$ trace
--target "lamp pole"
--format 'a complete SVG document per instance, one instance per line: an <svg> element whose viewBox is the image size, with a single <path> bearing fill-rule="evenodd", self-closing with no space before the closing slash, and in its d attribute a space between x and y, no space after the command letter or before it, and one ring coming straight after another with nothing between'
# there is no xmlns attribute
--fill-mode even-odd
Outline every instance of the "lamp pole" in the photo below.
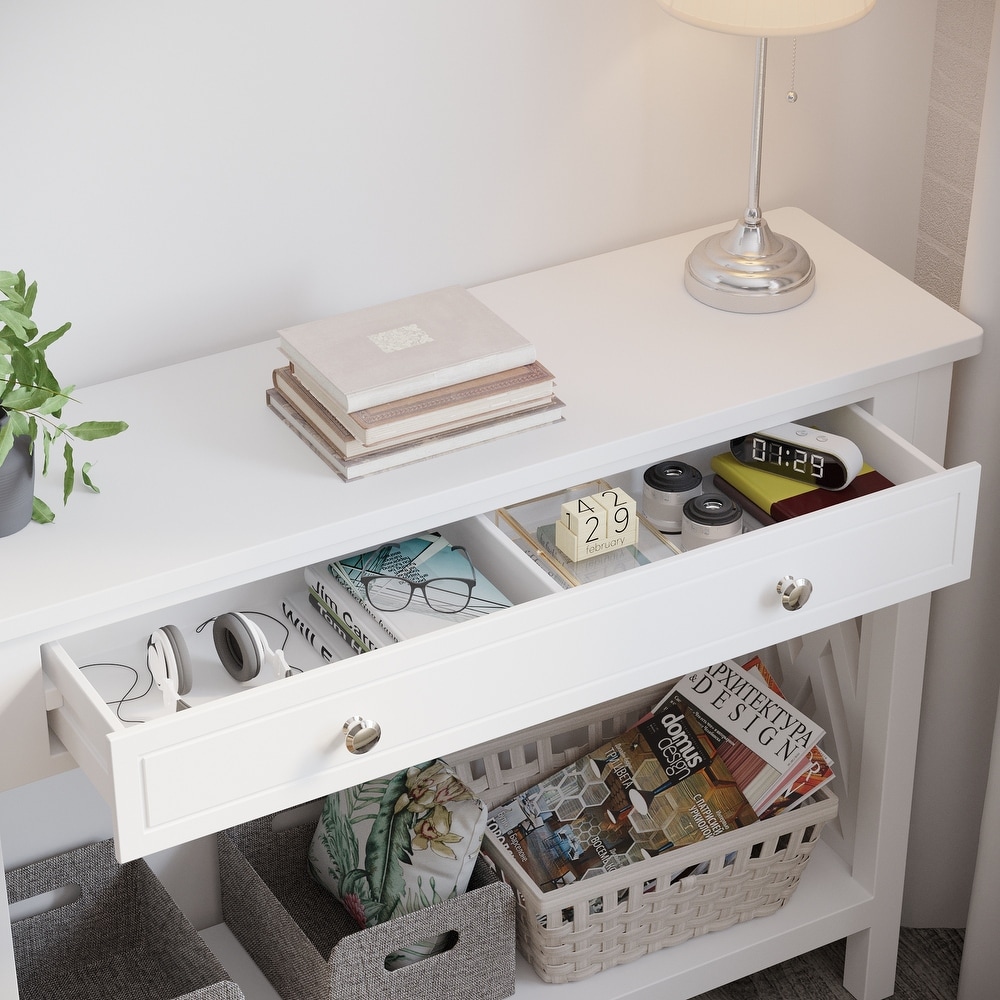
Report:
<svg viewBox="0 0 1000 1000"><path fill-rule="evenodd" d="M757 42L749 170L748 201L744 220L747 225L758 225L762 218L760 208L760 188L765 85L766 75L767 37L758 37Z"/></svg>
<svg viewBox="0 0 1000 1000"><path fill-rule="evenodd" d="M808 254L797 242L770 229L760 210L760 186L767 44L767 37L761 36L757 39L747 207L743 216L730 231L713 234L697 245L686 260L684 286L693 297L706 304L723 310L748 313L764 313L782 310L798 305L811 295L814 287L815 268Z"/></svg>

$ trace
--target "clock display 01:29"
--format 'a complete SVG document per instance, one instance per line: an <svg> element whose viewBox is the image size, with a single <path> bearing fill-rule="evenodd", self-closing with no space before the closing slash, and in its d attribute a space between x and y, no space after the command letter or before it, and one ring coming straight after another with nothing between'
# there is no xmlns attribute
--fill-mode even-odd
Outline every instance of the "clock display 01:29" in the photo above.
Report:
<svg viewBox="0 0 1000 1000"><path fill-rule="evenodd" d="M732 454L743 463L823 488L836 490L844 487L849 479L843 463L833 454L803 447L761 434L756 434L734 439L731 443Z"/></svg>

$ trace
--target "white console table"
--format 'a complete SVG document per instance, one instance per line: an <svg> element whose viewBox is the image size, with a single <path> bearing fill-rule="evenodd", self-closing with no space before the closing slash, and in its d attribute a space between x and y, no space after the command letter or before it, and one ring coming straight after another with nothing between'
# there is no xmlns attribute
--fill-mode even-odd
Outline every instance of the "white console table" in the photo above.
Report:
<svg viewBox="0 0 1000 1000"><path fill-rule="evenodd" d="M107 802L121 860L184 846L230 825L634 691L726 657L774 648L787 692L825 722L839 774L840 817L824 834L796 894L778 914L696 939L568 986L546 986L526 967L519 971L518 998L685 997L837 939L849 938L845 983L860 999L879 1000L892 993L930 592L969 575L979 467L942 468L952 364L980 351L979 328L801 212L785 209L769 221L807 246L819 269L815 295L795 310L764 317L715 312L686 296L681 283L683 260L704 232L673 237L482 286L474 293L534 342L567 405L563 422L350 483L340 481L264 407L264 392L281 357L272 341L102 385L83 392L89 412L129 420L130 431L101 445L101 497L76 497L50 527L32 526L0 543L3 564L18 568L0 603L0 785L11 789L78 765ZM332 665L237 692L212 679L216 696L192 710L137 725L126 725L80 666L113 650L139 651L151 629L170 621L186 629L224 610L281 596L308 563L444 524L475 539L490 574L518 603L512 609L364 656L355 670ZM570 591L559 590L492 525L492 510L601 476L638 489L645 466L681 455L703 464L735 435L798 418L857 434L867 459L898 485L879 494L727 540ZM342 720L357 713L379 721L384 736L373 752L352 757L337 738ZM806 607L791 613L780 607L774 585L787 574L808 577L816 588ZM17 995L7 923L0 917L0 993ZM432 715L414 709L431 686L438 703ZM204 931L227 948L225 927Z"/></svg>

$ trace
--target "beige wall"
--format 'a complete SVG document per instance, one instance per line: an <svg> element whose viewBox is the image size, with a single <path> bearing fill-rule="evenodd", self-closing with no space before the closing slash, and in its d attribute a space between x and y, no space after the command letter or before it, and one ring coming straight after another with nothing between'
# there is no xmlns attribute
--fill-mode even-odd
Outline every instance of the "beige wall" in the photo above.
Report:
<svg viewBox="0 0 1000 1000"><path fill-rule="evenodd" d="M919 283L984 326L986 338L982 355L956 367L946 463L950 466L977 460L983 470L973 573L970 581L934 595L902 918L907 926L965 926L973 882L983 789L987 780L997 687L996 651L1000 642L1000 621L996 614L995 585L1000 549L989 498L1000 489L1000 472L992 443L1000 413L997 394L996 317L991 236L996 227L987 216L998 199L984 199L992 184L992 162L980 159L978 183L976 175L981 125L984 144L995 127L982 116L996 0L939 0L928 124L927 147L915 277ZM965 261L971 220L971 232L980 236Z"/></svg>
<svg viewBox="0 0 1000 1000"><path fill-rule="evenodd" d="M915 271L916 282L956 308L959 304L978 148L995 0L939 0L937 17L931 91L927 125L927 142Z"/></svg>

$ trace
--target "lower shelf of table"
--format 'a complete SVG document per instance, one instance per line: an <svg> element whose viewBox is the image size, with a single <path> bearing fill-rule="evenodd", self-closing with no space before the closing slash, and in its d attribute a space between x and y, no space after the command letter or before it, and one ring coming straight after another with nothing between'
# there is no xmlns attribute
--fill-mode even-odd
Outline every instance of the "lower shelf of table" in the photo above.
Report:
<svg viewBox="0 0 1000 1000"><path fill-rule="evenodd" d="M625 997L631 1000L662 1000L665 985L669 983L671 998L682 1000L862 930L869 925L872 897L851 877L843 860L822 841L815 849L798 888L788 904L773 915L720 932L702 936L571 984L555 985L542 982L523 958L518 957L516 997L522 1000L608 1000ZM281 1000L223 923L203 930L202 935L250 1000Z"/></svg>

